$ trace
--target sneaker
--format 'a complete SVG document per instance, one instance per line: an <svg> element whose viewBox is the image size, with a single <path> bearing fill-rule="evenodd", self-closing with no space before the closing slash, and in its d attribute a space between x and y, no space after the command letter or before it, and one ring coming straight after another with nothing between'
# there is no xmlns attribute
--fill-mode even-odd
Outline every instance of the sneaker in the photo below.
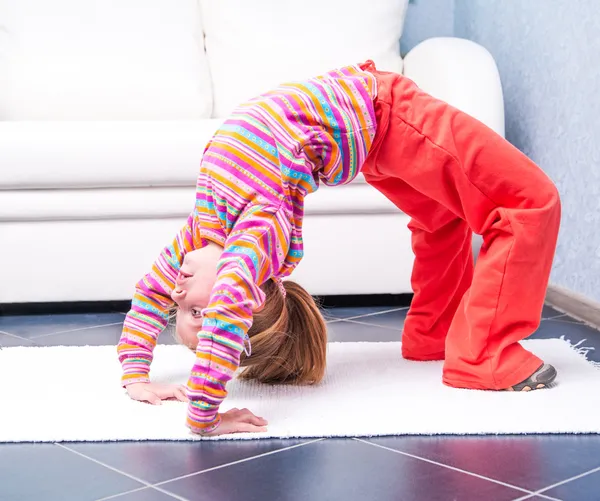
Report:
<svg viewBox="0 0 600 501"><path fill-rule="evenodd" d="M542 364L531 376L522 382L507 389L507 391L529 391L544 388L550 385L555 379L557 375L556 369L551 364Z"/></svg>

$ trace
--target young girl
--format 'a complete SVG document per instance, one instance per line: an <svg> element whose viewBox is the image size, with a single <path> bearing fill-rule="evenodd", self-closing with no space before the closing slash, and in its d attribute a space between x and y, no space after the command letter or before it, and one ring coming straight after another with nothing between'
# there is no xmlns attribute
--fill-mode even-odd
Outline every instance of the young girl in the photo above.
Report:
<svg viewBox="0 0 600 501"><path fill-rule="evenodd" d="M415 257L412 281L414 296L402 334L402 357L413 360L444 360L443 382L451 387L494 390L533 390L549 385L557 372L518 343L538 327L561 219L559 196L553 183L532 161L480 122L423 92L410 80L398 74L379 72L371 61L361 65L346 67L309 80L283 85L240 106L215 134L205 149L197 184L195 209L173 242L164 249L150 272L139 281L118 348L125 387L132 398L156 403L174 397L189 402L187 424L195 433L210 434L265 431L266 421L245 409L219 413L219 406L227 394L226 385L240 366L246 366L243 377L271 383L318 383L324 375L327 328L311 296L296 283L280 279L289 276L303 256L302 227L304 198L322 183L329 185L347 184L362 170L367 181L411 217L410 226ZM187 387L160 386L149 382L149 369L157 336L165 328L172 305L177 304L176 327L178 338L197 353ZM484 242L475 268L471 248L472 231L482 235Z"/></svg>

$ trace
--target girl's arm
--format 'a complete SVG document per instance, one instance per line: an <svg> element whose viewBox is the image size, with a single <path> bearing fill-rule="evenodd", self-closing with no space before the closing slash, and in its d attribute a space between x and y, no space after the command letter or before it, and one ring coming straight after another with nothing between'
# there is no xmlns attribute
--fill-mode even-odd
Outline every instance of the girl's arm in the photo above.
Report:
<svg viewBox="0 0 600 501"><path fill-rule="evenodd" d="M263 304L265 296L259 286L281 270L290 248L290 222L283 209L254 207L239 218L225 244L218 266L218 274L208 307L203 310L203 321L196 353L196 359L188 384L188 396L190 400L187 423L194 432L208 433L216 429L220 423L219 406L227 394L226 385L239 367L241 353L244 349L248 331L252 323L252 312Z"/></svg>
<svg viewBox="0 0 600 501"><path fill-rule="evenodd" d="M174 303L170 297L174 287L177 274L181 266L185 254L193 249L202 247L199 237L195 236L194 214L192 213L183 227L170 245L164 248L148 273L137 283L131 307L125 319L123 330L117 349L119 358L123 369L122 383L124 387L130 384L142 382L149 382L149 373L153 350L156 345L158 335L163 331L167 324L169 311Z"/></svg>

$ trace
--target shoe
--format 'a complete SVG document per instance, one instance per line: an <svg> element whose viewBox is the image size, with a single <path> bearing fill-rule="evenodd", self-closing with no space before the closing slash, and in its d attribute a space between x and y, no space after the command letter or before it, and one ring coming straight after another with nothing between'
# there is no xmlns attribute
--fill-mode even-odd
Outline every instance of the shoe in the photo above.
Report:
<svg viewBox="0 0 600 501"><path fill-rule="evenodd" d="M551 364L542 364L531 376L522 382L507 389L507 391L529 391L544 388L550 385L555 379L557 375L556 369Z"/></svg>

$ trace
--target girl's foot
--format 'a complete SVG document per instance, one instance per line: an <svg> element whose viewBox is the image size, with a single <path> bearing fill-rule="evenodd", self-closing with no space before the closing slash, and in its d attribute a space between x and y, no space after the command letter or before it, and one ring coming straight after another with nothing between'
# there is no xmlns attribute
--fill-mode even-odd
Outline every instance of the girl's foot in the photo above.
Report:
<svg viewBox="0 0 600 501"><path fill-rule="evenodd" d="M529 391L544 388L551 384L555 379L557 375L556 369L551 364L542 364L531 376L522 382L506 389L509 391Z"/></svg>

